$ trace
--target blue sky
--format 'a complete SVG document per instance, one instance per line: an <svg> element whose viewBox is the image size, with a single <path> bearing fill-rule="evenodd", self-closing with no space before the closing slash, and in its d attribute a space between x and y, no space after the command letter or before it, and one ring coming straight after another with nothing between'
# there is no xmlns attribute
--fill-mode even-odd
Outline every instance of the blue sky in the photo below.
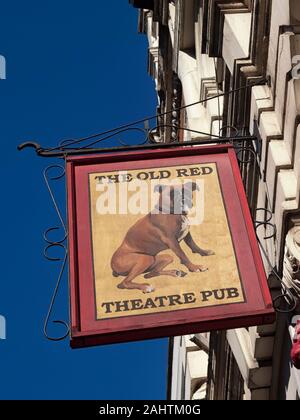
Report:
<svg viewBox="0 0 300 420"><path fill-rule="evenodd" d="M41 176L43 168L54 161L36 157L32 150L17 153L16 146L25 140L35 140L44 145L55 145L62 139L84 136L135 120L155 113L156 100L153 83L147 74L147 50L146 37L137 34L137 11L130 6L127 0L106 1L92 0L85 2L71 0L57 1L18 0L2 3L0 18L0 53L7 59L7 80L0 80L1 193L2 197L0 209L2 222L0 300L0 313L7 318L7 341L0 340L0 399L49 399L53 398L90 399L164 399L166 394L167 340L157 340L76 350L70 349L68 340L58 343L47 341L43 335L43 323L54 286L57 266L44 260L42 254L44 245L42 235L45 228L58 223ZM65 277L54 312L57 318L68 318L68 299L67 280ZM58 192L60 201L64 207L64 186Z"/></svg>

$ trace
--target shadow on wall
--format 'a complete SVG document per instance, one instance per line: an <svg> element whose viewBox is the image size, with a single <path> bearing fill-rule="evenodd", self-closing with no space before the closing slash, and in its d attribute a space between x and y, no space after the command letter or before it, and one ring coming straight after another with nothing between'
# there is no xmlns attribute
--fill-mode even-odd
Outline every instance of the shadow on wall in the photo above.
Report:
<svg viewBox="0 0 300 420"><path fill-rule="evenodd" d="M291 24L300 24L300 4L299 0L290 0L290 20Z"/></svg>

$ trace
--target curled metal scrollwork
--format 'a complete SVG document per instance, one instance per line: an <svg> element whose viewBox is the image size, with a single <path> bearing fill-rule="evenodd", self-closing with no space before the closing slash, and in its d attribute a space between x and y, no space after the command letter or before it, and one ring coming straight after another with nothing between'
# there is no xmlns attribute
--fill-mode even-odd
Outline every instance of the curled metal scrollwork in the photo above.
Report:
<svg viewBox="0 0 300 420"><path fill-rule="evenodd" d="M67 237L67 229L63 218L50 184L53 181L63 178L65 174L65 170L63 166L59 165L50 165L44 171L43 176L54 207L60 222L61 226L50 227L45 231L43 236L45 241L47 244L44 250L44 256L49 261L61 262L61 266L55 287L44 323L44 334L46 338L52 341L59 341L65 339L69 334L69 327L67 322L62 320L53 320L52 323L61 325L65 330L65 332L59 335L54 337L49 334L48 331L49 324L52 312L58 292L68 259L68 251L66 243ZM63 250L63 256L54 256L49 253L50 250ZM51 236L56 232L63 230L63 236L59 238L55 239ZM49 174L55 170L59 172L55 176Z"/></svg>
<svg viewBox="0 0 300 420"><path fill-rule="evenodd" d="M292 289L287 288L285 283L278 273L276 269L271 262L268 254L258 237L257 238L261 250L263 254L271 269L271 271L274 277L281 285L281 292L273 300L273 305L276 312L284 314L288 314L294 312L297 307L298 303L298 298L293 293ZM267 222L258 221L257 227L261 226L265 223L268 225L272 225L270 222L271 219L266 218ZM272 214L269 210L265 209L258 209L259 211L263 210L267 212L272 219ZM268 237L264 239L269 239Z"/></svg>
<svg viewBox="0 0 300 420"><path fill-rule="evenodd" d="M176 125L176 126L169 124L161 124L159 125L154 127L148 130L148 141L154 143L156 143L154 139L154 133L159 130L167 128L174 129L178 132L182 130L183 131L185 131L189 133L198 134L202 136L203 136L203 144L205 144L205 137L210 138L217 143L218 141L223 142L224 142L224 138L221 138L220 136L200 131L182 127ZM185 142L179 142L176 135L176 138L171 140L170 143L175 144L182 145L187 143ZM226 137L226 142L228 142L227 138Z"/></svg>
<svg viewBox="0 0 300 420"><path fill-rule="evenodd" d="M276 237L277 231L276 225L273 223L271 223L273 216L271 211L265 208L258 208L257 207L256 212L263 211L265 214L265 218L264 220L260 220L256 219L254 222L256 231L261 227L264 227L265 229L268 227L270 227L273 231L271 234L264 237L264 240L273 239L277 238Z"/></svg>
<svg viewBox="0 0 300 420"><path fill-rule="evenodd" d="M243 165L250 164L254 164L256 161L257 155L256 157L256 152L250 147L245 147L238 145L236 151L237 158L239 163Z"/></svg>
<svg viewBox="0 0 300 420"><path fill-rule="evenodd" d="M184 131L198 135L198 138L191 141L184 141L185 145L208 144L218 144L231 143L236 145L241 144L247 144L252 142L257 139L252 136L238 136L238 130L234 127L223 127L235 131L234 135L230 137L207 133L179 126L177 122L174 124L161 124L151 128L134 126L125 126L82 138L74 139L65 139L59 142L58 146L50 147L43 147L36 142L32 141L23 143L18 146L18 150L22 150L26 148L30 148L34 149L37 155L43 157L62 157L74 155L105 152L111 149L125 150L154 147L161 147L171 145L182 145L182 142L178 140L178 136L170 137L170 142L165 144L161 142L161 135L165 128L169 128L173 132L179 133L180 131ZM128 134L136 133L141 134L141 138L135 140L133 145L124 138ZM108 141L114 141L115 147L111 143L106 147L98 147Z"/></svg>
<svg viewBox="0 0 300 420"><path fill-rule="evenodd" d="M277 296L273 299L273 305L276 312L281 313L286 313L284 314L292 313L294 312L298 304L298 302L295 296L287 289L285 289Z"/></svg>
<svg viewBox="0 0 300 420"><path fill-rule="evenodd" d="M116 142L120 145L125 146L130 146L130 144L125 141L121 138L118 137L123 134L128 132L132 133L134 132L142 134L142 139L137 142L136 145L143 145L149 141L149 129L145 128L137 127L130 127L113 131L106 134L100 134L96 136L90 136L86 138L78 139L67 139L60 142L58 147L55 150L57 149L67 153L75 149L80 150L89 149L98 145L108 140L115 138ZM49 147L48 151L54 150L54 149L50 148Z"/></svg>
<svg viewBox="0 0 300 420"><path fill-rule="evenodd" d="M281 293L273 299L273 305L276 312L281 313L292 313L296 309L297 305L297 300L290 289L287 288L283 280L279 275L276 269L271 262L268 254L263 245L257 236L258 241L262 252L271 269L271 271L274 277L281 285ZM268 240L275 239L277 232L276 225L271 222L273 217L272 213L269 209L263 208L257 208L256 213L260 212L264 212L264 217L256 219L254 222L255 229L257 234L259 228L262 227L266 228L269 227L273 230L271 234L264 237L263 240Z"/></svg>
<svg viewBox="0 0 300 420"><path fill-rule="evenodd" d="M236 127L231 125L226 125L228 126L222 126L224 127L220 128L219 133L220 136L232 137L235 138L239 135L239 131ZM229 129L231 132L233 129L234 133L234 134L227 135ZM225 133L225 134L222 133L226 132Z"/></svg>

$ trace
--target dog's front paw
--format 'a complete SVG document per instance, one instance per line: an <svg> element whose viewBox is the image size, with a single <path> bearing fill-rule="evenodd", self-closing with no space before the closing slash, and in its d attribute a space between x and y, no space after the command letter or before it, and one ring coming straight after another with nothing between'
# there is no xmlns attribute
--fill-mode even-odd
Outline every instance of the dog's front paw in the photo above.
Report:
<svg viewBox="0 0 300 420"><path fill-rule="evenodd" d="M190 264L186 266L188 267L186 268L188 268L190 272L204 272L208 270L208 268L203 266L203 265Z"/></svg>
<svg viewBox="0 0 300 420"><path fill-rule="evenodd" d="M153 286L149 285L144 285L142 289L143 293L150 293L156 290L155 289Z"/></svg>
<svg viewBox="0 0 300 420"><path fill-rule="evenodd" d="M215 252L211 250L202 250L198 252L201 256L210 256L215 255Z"/></svg>

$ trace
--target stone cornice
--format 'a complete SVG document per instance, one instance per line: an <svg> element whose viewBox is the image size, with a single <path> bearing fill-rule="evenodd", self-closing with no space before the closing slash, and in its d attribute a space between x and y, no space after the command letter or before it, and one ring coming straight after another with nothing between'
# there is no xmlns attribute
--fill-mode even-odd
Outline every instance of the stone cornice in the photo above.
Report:
<svg viewBox="0 0 300 420"><path fill-rule="evenodd" d="M245 1L219 0L203 0L203 20L202 43L202 53L215 57L221 57L222 53L223 35L224 21L226 13L245 13L250 11L251 9L249 2Z"/></svg>

